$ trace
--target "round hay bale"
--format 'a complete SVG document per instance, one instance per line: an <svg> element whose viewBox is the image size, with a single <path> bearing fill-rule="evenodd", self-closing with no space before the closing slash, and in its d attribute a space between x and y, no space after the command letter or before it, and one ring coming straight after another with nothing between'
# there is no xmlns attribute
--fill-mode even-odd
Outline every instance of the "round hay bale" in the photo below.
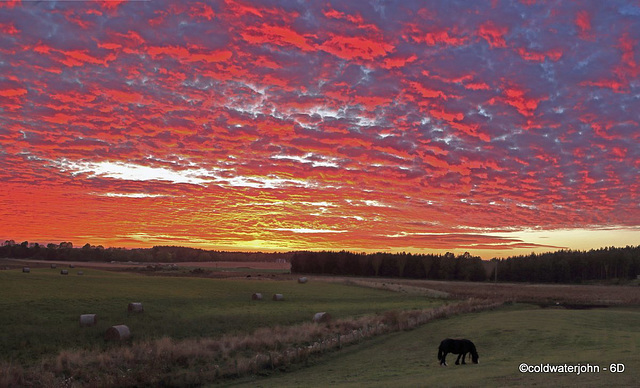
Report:
<svg viewBox="0 0 640 388"><path fill-rule="evenodd" d="M83 271L79 271L78 270L77 275L83 275L84 274Z"/></svg>
<svg viewBox="0 0 640 388"><path fill-rule="evenodd" d="M69 267L69 268L73 268L71 269L75 268L75 265L74 264L70 264Z"/></svg>
<svg viewBox="0 0 640 388"><path fill-rule="evenodd" d="M319 312L315 314L313 318L313 322L320 323L325 323L330 321L331 319L331 315L325 312Z"/></svg>
<svg viewBox="0 0 640 388"><path fill-rule="evenodd" d="M60 273L62 275L68 275L68 270L61 270Z"/></svg>
<svg viewBox="0 0 640 388"><path fill-rule="evenodd" d="M142 313L144 310L142 303L136 302L132 302L134 303L129 303L128 308L128 312L131 313Z"/></svg>
<svg viewBox="0 0 640 388"><path fill-rule="evenodd" d="M23 267L22 272L25 273L30 273L30 268L28 267Z"/></svg>
<svg viewBox="0 0 640 388"><path fill-rule="evenodd" d="M256 293L252 294L252 300L263 300L263 297L261 293Z"/></svg>
<svg viewBox="0 0 640 388"><path fill-rule="evenodd" d="M97 324L97 315L95 314L84 314L80 315L80 326L82 327L93 326Z"/></svg>
<svg viewBox="0 0 640 388"><path fill-rule="evenodd" d="M52 264L50 265L51 269L56 269L57 267L57 265L56 264Z"/></svg>
<svg viewBox="0 0 640 388"><path fill-rule="evenodd" d="M308 282L308 278L306 277L301 277L299 278L298 279L298 283L303 284Z"/></svg>
<svg viewBox="0 0 640 388"><path fill-rule="evenodd" d="M105 341L123 341L129 339L131 335L130 329L125 325L116 325L111 327L106 331L105 336Z"/></svg>
<svg viewBox="0 0 640 388"><path fill-rule="evenodd" d="M272 299L275 301L283 301L284 299L283 294L274 294Z"/></svg>

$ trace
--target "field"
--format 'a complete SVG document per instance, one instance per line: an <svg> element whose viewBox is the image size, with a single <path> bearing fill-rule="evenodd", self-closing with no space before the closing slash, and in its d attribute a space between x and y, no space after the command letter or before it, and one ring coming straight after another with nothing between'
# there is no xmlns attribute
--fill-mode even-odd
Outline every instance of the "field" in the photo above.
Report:
<svg viewBox="0 0 640 388"><path fill-rule="evenodd" d="M496 299L506 301L531 303L543 306L563 306L571 308L585 308L601 306L640 306L640 284L619 286L601 285L534 284L524 283L506 283L445 281L423 280L359 278L331 278L327 277L322 280L339 283L354 284L373 288L384 289L407 293L438 296L445 296L462 299L469 298L481 298Z"/></svg>
<svg viewBox="0 0 640 388"><path fill-rule="evenodd" d="M459 387L482 386L491 387L524 386L635 387L640 379L640 312L636 309L604 309L582 310L546 309L524 305L516 305L508 308L464 315L436 321L412 331L396 333L374 339L346 349L339 354L319 358L313 366L260 379L254 378L228 385L236 387L391 387ZM456 366L453 354L447 357L449 367L440 367L436 357L439 341L447 337L460 337L473 338L480 356L479 363ZM600 373L520 373L518 369L521 363L536 365L544 364L595 365L600 367ZM611 363L621 363L626 366L623 373L612 373L608 370Z"/></svg>
<svg viewBox="0 0 640 388"><path fill-rule="evenodd" d="M639 377L640 313L633 306L640 288L629 286L536 286L471 283L330 278L311 277L308 284L298 284L295 276L269 268L245 268L242 276L224 279L193 276L189 268L176 271L183 276L167 276L103 270L95 267L71 269L66 277L59 274L64 264L53 270L43 265L24 275L18 267L0 272L0 386L12 384L42 386L65 383L70 386L98 385L107 386L200 385L210 383L245 386L390 386L592 385L626 386ZM481 365L438 368L435 354L439 341L446 337L469 337L480 347ZM602 369L612 363L625 363L625 373L571 374L521 374L516 370L520 362L598 365ZM132 339L121 344L106 343L103 337L108 326L125 323L132 330ZM454 315L498 305L490 300L540 302L535 305L517 303L489 311ZM98 325L91 327L79 327L79 315L97 313ZM333 323L318 325L309 321L319 311L331 312ZM127 314L128 302L142 302L146 311L141 314ZM449 299L452 295L459 298L482 297L463 303ZM283 293L285 300L277 303L269 298L276 293ZM250 300L253 292L263 293L265 301ZM589 300L592 305L615 307L586 309ZM235 277L243 268L229 271Z"/></svg>
<svg viewBox="0 0 640 388"><path fill-rule="evenodd" d="M83 268L84 276L76 275L77 268L70 271L70 275L62 276L59 269L39 268L26 275L16 270L0 272L0 321L2 358L29 364L44 354L54 354L63 349L76 348L106 347L101 334L112 325L126 323L131 329L136 340L147 340L166 336L176 339L219 336L223 334L246 333L261 327L309 322L316 312L330 311L333 317L340 318L379 313L394 309L428 308L443 303L418 297L409 297L383 291L317 282L301 285L294 281L205 279L186 277L153 277ZM89 313L98 315L98 326L87 328L79 328L79 315ZM145 309L143 315L128 314L127 305L131 302L142 302ZM271 295L281 292L286 299L281 303L271 302ZM256 292L263 293L265 300L259 302L251 300L251 295Z"/></svg>

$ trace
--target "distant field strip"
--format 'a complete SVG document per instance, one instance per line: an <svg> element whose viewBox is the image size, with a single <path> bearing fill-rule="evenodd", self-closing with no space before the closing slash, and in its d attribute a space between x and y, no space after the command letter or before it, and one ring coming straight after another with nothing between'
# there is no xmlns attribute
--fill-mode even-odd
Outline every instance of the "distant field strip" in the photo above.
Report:
<svg viewBox="0 0 640 388"><path fill-rule="evenodd" d="M424 295L432 297L473 298L481 298L549 305L560 304L583 306L595 305L616 306L640 306L640 285L576 285L554 284L506 283L447 281L396 279L333 277L318 277L322 280L337 283L356 285L373 288L391 290L414 295Z"/></svg>

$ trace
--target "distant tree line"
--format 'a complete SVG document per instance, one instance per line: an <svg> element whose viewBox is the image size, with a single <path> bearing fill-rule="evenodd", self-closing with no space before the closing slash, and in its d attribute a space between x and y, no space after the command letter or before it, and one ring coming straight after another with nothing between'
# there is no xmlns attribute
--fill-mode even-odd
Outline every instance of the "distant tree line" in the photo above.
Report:
<svg viewBox="0 0 640 388"><path fill-rule="evenodd" d="M80 248L74 247L71 242L52 243L43 245L26 241L18 243L12 240L6 240L0 247L0 257L45 260L71 261L142 262L146 263L161 262L196 262L219 261L266 261L275 262L281 260L289 261L292 253L237 252L231 252L172 246L155 246L151 248L128 249L122 248L104 248L101 244L97 246L86 244Z"/></svg>
<svg viewBox="0 0 640 388"><path fill-rule="evenodd" d="M467 253L457 256L450 253L439 255L401 253L397 254L385 253L366 254L346 252L296 252L291 259L291 273L325 274L332 275L394 277L421 279L482 281L496 279L496 269L498 281L547 283L581 283L586 282L636 279L640 272L640 246L628 246L623 248L610 247L587 251L562 250L550 253L524 255L488 261L484 261Z"/></svg>
<svg viewBox="0 0 640 388"><path fill-rule="evenodd" d="M291 259L291 273L363 276L398 277L405 278L479 281L485 281L486 273L482 260L467 253L457 256L451 253L447 253L443 255L403 253L378 253L370 254L346 252L348 251L334 252L327 251L319 252L311 252L307 251L294 253Z"/></svg>
<svg viewBox="0 0 640 388"><path fill-rule="evenodd" d="M609 247L586 251L564 250L548 253L509 257L505 259L493 259L492 263L497 264L497 281L558 283L579 283L593 281L606 281L614 279L627 280L636 279L640 272L640 246L628 246L623 248ZM489 278L495 279L495 267Z"/></svg>
<svg viewBox="0 0 640 388"><path fill-rule="evenodd" d="M26 242L18 243L8 239L0 247L0 257L47 260L72 261L104 261L153 263L158 262L255 261L290 261L292 273L358 276L396 277L420 279L481 281L496 279L496 269L498 281L549 283L579 283L586 282L636 279L640 273L640 246L628 246L623 248L609 247L586 251L564 250L549 253L524 255L484 261L467 253L456 256L450 252L443 255L400 253L376 253L370 254L339 251L271 253L259 252L229 252L174 246L157 246L137 249L109 248L87 244L78 249L70 242L44 245Z"/></svg>

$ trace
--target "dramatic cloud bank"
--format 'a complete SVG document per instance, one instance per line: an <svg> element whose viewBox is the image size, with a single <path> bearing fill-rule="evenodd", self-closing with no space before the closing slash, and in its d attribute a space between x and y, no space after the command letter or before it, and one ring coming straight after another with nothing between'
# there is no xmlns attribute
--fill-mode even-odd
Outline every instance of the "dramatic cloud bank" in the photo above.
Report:
<svg viewBox="0 0 640 388"><path fill-rule="evenodd" d="M0 2L0 238L103 244L110 246L188 245L219 249L326 249L414 251L419 252L469 251L484 257L561 248L587 249L604 240L606 245L640 244L640 4L636 1L539 2L535 1L234 1L192 2L188 1ZM607 238L584 241L580 235L596 233Z"/></svg>

